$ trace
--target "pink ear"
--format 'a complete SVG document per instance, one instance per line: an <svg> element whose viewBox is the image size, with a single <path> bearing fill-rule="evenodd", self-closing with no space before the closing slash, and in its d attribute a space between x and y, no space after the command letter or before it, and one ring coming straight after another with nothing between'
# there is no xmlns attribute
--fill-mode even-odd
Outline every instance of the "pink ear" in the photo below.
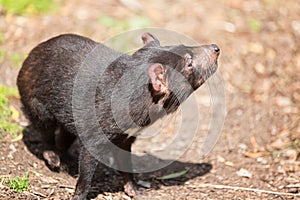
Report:
<svg viewBox="0 0 300 200"><path fill-rule="evenodd" d="M163 93L167 92L168 88L166 80L166 75L165 71L164 66L158 63L154 63L156 64L151 65L148 70L149 76L154 90L158 92Z"/></svg>
<svg viewBox="0 0 300 200"><path fill-rule="evenodd" d="M152 34L148 33L144 33L142 36L142 38L144 45L150 44L149 43L154 41L158 41Z"/></svg>

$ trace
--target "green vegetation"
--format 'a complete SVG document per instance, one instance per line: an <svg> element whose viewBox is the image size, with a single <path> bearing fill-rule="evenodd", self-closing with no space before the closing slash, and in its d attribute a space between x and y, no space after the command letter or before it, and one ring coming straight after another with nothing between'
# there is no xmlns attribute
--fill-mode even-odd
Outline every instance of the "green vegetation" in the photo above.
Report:
<svg viewBox="0 0 300 200"><path fill-rule="evenodd" d="M17 192L21 192L25 191L29 189L29 174L28 171L25 175L21 176L16 176L13 178L11 178L6 182L7 186Z"/></svg>
<svg viewBox="0 0 300 200"><path fill-rule="evenodd" d="M158 177L155 179L162 180L171 179L180 177L184 175L188 172L188 169L178 172L162 176L163 177Z"/></svg>
<svg viewBox="0 0 300 200"><path fill-rule="evenodd" d="M5 49L0 47L0 64L4 62L5 60L9 60L10 63L12 67L16 67L20 68L22 66L22 62L25 60L26 56L25 54L19 53L10 53L5 50Z"/></svg>
<svg viewBox="0 0 300 200"><path fill-rule="evenodd" d="M117 31L125 31L130 29L143 28L151 26L151 21L149 17L137 15L131 18L120 19L114 18L108 15L102 15L99 17L99 21L100 23L108 28L113 29Z"/></svg>
<svg viewBox="0 0 300 200"><path fill-rule="evenodd" d="M262 26L261 22L256 19L252 18L251 17L248 21L249 26L251 30L252 31L257 32L261 31L262 27Z"/></svg>
<svg viewBox="0 0 300 200"><path fill-rule="evenodd" d="M150 27L152 26L152 22L150 18L146 16L136 14L132 16L120 19L121 18L117 18L107 15L101 15L98 20L105 28L109 30L110 34L109 36L122 32L140 28L145 28ZM120 38L116 37L114 38L110 38L110 40L107 44L106 42L105 44L110 47L121 52L125 52L129 54L131 54L135 52L135 51L139 46L134 42L129 43L128 41L135 41L136 37L136 35L125 34L121 37L123 37L122 42L120 42Z"/></svg>
<svg viewBox="0 0 300 200"><path fill-rule="evenodd" d="M13 88L5 86L0 84L0 139L2 136L3 132L4 132L11 135L15 135L22 130L22 127L13 122L12 115L13 117L14 112L18 112L16 110L11 107L9 107L9 101L8 97L12 96L17 97L18 97L18 92L16 88Z"/></svg>
<svg viewBox="0 0 300 200"><path fill-rule="evenodd" d="M22 63L24 60L26 56L22 54L18 53L11 53L13 54L9 55L9 59L12 65L12 66L17 67L21 67ZM0 59L1 57L1 51L0 53Z"/></svg>
<svg viewBox="0 0 300 200"><path fill-rule="evenodd" d="M6 52L4 48L0 47L0 64L4 61L5 55ZM0 46L4 41L4 34L0 29Z"/></svg>
<svg viewBox="0 0 300 200"><path fill-rule="evenodd" d="M47 13L53 11L57 8L57 4L51 0L0 0L0 6L2 6L5 12L12 14L23 15L27 15L40 14Z"/></svg>
<svg viewBox="0 0 300 200"><path fill-rule="evenodd" d="M3 31L2 33L0 29L0 43L3 43L4 41L4 36ZM0 0L0 1L1 1L2 0Z"/></svg>
<svg viewBox="0 0 300 200"><path fill-rule="evenodd" d="M1 64L4 60L5 55L6 51L4 49L0 48L0 62Z"/></svg>

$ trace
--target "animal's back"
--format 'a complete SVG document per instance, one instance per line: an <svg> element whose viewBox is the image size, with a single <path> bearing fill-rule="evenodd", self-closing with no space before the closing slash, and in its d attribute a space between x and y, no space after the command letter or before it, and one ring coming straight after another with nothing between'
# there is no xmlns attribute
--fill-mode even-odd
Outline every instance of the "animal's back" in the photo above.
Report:
<svg viewBox="0 0 300 200"><path fill-rule="evenodd" d="M56 127L57 117L61 114L57 111L69 113L73 84L74 78L82 61L83 61L88 53L98 44L92 40L81 36L70 34L65 34L53 38L40 44L32 50L24 62L17 79L17 83L23 105L23 110L33 125L39 129L53 129ZM71 119L66 116L63 118L69 122Z"/></svg>

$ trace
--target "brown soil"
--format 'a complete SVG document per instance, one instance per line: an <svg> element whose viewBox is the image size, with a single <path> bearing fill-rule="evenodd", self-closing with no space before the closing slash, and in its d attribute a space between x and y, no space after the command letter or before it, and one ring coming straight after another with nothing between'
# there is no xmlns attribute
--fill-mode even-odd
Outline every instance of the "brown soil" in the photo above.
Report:
<svg viewBox="0 0 300 200"><path fill-rule="evenodd" d="M200 129L198 138L178 161L164 169L151 173L134 175L137 181L144 181L151 184L151 188L141 188L141 194L135 199L300 199L300 139L300 19L300 4L298 0L277 1L267 0L261 1L257 0L247 1L236 0L222 1L201 1L191 0L167 1L139 1L142 6L139 10L134 11L128 7L128 1L110 1L106 3L95 1L65 0L56 14L39 15L28 17L0 14L0 28L4 35L5 41L0 45L8 52L26 54L38 43L55 35L70 32L87 36L97 41L106 39L117 33L118 29L104 27L98 20L100 15L105 14L121 20L133 18L139 12L151 18L153 26L175 30L188 36L201 43L217 43L221 49L219 64L219 71L225 88L227 116L221 136L213 151L201 160L199 154L201 134L207 131L210 114L208 90L205 85L196 93L200 103L200 110L204 125ZM0 141L0 176L21 175L28 171L38 172L29 174L31 190L21 193L15 192L0 182L0 199L71 199L76 181L76 162L65 162L60 172L51 171L41 158L42 143L38 134L27 128L24 133L23 139L15 142L8 142L12 139L8 136ZM89 197L96 199L130 199L122 191L122 185L118 172L100 165ZM138 140L134 146L134 151L142 152L160 148L172 132L174 124L159 124L165 134L152 141L145 139ZM15 81L19 68L14 67L7 57L0 66L0 83L15 87ZM190 169L185 175L175 179L157 181L156 177L184 170ZM20 100L12 99L10 103L19 108ZM22 115L19 120L23 125L25 120Z"/></svg>

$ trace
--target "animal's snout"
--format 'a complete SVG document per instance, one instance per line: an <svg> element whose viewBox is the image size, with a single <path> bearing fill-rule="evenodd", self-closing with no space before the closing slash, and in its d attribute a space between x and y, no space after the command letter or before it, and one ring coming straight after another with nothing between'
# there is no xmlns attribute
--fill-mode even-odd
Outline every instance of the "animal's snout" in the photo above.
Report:
<svg viewBox="0 0 300 200"><path fill-rule="evenodd" d="M216 54L219 55L220 53L220 48L215 44L211 44L209 47L211 50L212 51Z"/></svg>

